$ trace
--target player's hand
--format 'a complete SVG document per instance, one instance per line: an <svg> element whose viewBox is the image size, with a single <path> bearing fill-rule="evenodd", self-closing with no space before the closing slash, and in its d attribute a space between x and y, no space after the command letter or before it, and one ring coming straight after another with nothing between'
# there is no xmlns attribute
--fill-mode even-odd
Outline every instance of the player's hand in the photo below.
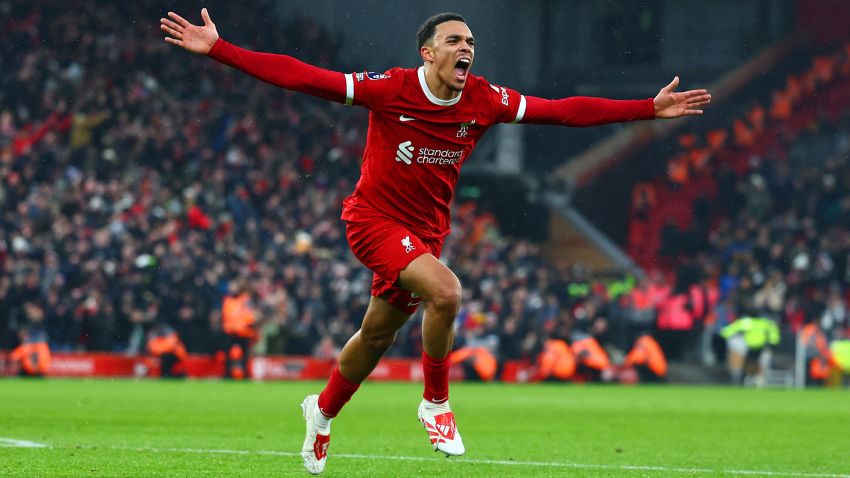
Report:
<svg viewBox="0 0 850 478"><path fill-rule="evenodd" d="M708 105L711 99L711 95L704 89L679 92L674 91L679 83L679 78L677 75L670 84L660 90L658 94L654 99L655 114L656 118L677 118L682 116L699 115L703 114L702 107Z"/></svg>
<svg viewBox="0 0 850 478"><path fill-rule="evenodd" d="M201 9L201 16L204 23L203 26L197 26L192 24L174 12L167 12L170 19L164 18L160 18L161 28L168 36L164 38L166 42L179 46L191 52L205 55L208 54L219 37L215 25L211 20L206 8Z"/></svg>

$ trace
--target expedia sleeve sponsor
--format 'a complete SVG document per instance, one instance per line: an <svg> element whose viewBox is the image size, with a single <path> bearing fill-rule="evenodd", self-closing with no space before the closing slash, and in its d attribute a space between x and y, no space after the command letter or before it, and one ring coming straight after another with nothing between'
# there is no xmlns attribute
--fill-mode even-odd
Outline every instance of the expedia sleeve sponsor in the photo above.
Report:
<svg viewBox="0 0 850 478"><path fill-rule="evenodd" d="M420 164L452 165L460 162L463 155L463 149L458 150L442 149L435 149L424 147L419 147L417 154L416 162Z"/></svg>
<svg viewBox="0 0 850 478"><path fill-rule="evenodd" d="M487 84L490 91L489 95L493 109L493 113L495 117L495 121L501 123L517 123L523 120L526 104L525 97L515 90L501 86L491 84Z"/></svg>

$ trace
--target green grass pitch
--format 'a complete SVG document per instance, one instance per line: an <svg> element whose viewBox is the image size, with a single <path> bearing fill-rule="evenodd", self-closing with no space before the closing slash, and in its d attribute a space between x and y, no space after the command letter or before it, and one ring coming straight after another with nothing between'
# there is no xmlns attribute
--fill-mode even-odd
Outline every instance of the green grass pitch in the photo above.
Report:
<svg viewBox="0 0 850 478"><path fill-rule="evenodd" d="M434 454L415 415L422 387L418 384L366 383L334 423L330 454L324 477L564 477L682 477L697 476L850 477L850 393L835 390L791 391L665 386L645 387L557 385L452 384L452 401L467 449L465 457L449 459ZM320 390L319 382L234 383L214 381L167 382L147 380L37 380L1 379L0 384L0 477L160 477L249 477L306 476L297 453L304 437L299 405L305 395ZM28 441L45 447L20 447Z"/></svg>

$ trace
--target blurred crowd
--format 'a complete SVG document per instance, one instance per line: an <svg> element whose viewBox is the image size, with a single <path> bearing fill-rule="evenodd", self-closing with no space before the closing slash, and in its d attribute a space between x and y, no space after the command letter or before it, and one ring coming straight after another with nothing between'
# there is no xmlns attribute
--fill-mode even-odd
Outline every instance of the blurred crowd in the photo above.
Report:
<svg viewBox="0 0 850 478"><path fill-rule="evenodd" d="M163 42L156 26L165 4L97 5L92 1L77 1L60 10L38 2L0 2L5 20L1 26L0 107L0 348L13 348L26 324L41 324L54 351L143 352L146 334L159 323L175 328L189 352L210 353L228 346L222 332L222 301L236 283L250 291L257 322L255 352L333 356L358 327L368 302L371 274L349 253L340 216L341 199L350 193L358 174L366 123L365 113L272 88L204 58L195 58ZM462 337L499 335L504 357L532 357L546 337L573 321L573 305L590 297L589 278L578 268L548 266L535 243L502 237L493 216L473 202L456 207L452 234L444 250L444 258L458 273L465 287L465 305L458 322ZM335 40L307 18L280 25L268 18L259 2L251 8L217 5L212 9L221 34L244 46L287 52L311 63L345 69L335 57ZM413 320L391 354L417 356L421 346L419 320ZM600 314L605 302L592 305L580 318L588 324Z"/></svg>
<svg viewBox="0 0 850 478"><path fill-rule="evenodd" d="M722 324L737 315L760 315L772 318L789 330L799 331L806 322L815 320L830 338L844 338L850 333L848 302L850 298L850 122L846 119L836 124L825 121L816 122L793 143L787 159L775 160L752 157L747 174L739 175L729 170L721 170L718 175L717 200L701 199L695 206L695 211L713 211L712 217L697 218L686 231L669 224L662 232L661 254L677 258L684 270L703 274L708 271L715 276L719 297L718 312Z"/></svg>
<svg viewBox="0 0 850 478"><path fill-rule="evenodd" d="M795 67L777 69L786 76L768 75L761 85L771 95L761 101L756 100L737 111L724 127L701 133L680 134L678 153L669 159L665 177L635 185L630 224L630 251L636 256L651 256L677 273L675 294L687 294L695 284L706 289L713 305L713 317L708 325L715 333L739 317L762 317L774 320L787 334L800 332L806 324L813 324L830 342L850 337L850 147L850 42L825 48L805 49L787 61Z"/></svg>
<svg viewBox="0 0 850 478"><path fill-rule="evenodd" d="M368 297L369 274L348 254L339 218L340 200L352 190L363 142L365 116L266 86L204 58L195 58L164 43L156 22L173 4L102 5L92 1L77 1L57 10L47 2L2 2L0 100L0 265L0 347L9 348L17 339L15 332L28 321L42 322L55 350L99 350L139 352L146 332L157 321L175 325L190 351L214 350L220 326L220 305L230 280L250 279L258 310L279 333L277 350L310 354L318 336L351 334ZM335 41L311 21L301 19L282 25L265 21L268 4L245 8L221 4L214 10L222 32L238 41L240 32L264 47L296 52L301 59L322 65L334 61Z"/></svg>

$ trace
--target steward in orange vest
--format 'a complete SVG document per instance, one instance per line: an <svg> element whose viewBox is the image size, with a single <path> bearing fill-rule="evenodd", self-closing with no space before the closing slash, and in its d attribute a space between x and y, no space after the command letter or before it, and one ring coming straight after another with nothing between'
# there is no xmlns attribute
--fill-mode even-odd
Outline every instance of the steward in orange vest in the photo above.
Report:
<svg viewBox="0 0 850 478"><path fill-rule="evenodd" d="M667 360L659 344L648 333L639 337L636 341L633 347L624 360L624 365L636 368L640 382L657 382L662 381L666 378L667 368Z"/></svg>
<svg viewBox="0 0 850 478"><path fill-rule="evenodd" d="M232 283L231 289L232 293L224 298L222 306L222 327L229 340L225 373L225 377L240 380L248 376L249 352L251 344L257 339L258 335L256 328L256 316L251 304L251 295L247 283Z"/></svg>
<svg viewBox="0 0 850 478"><path fill-rule="evenodd" d="M481 346L466 346L452 352L449 357L449 360L452 365L459 364L468 364L472 368L479 379L486 382L491 381L495 378L498 370L498 361L496 357L487 347Z"/></svg>
<svg viewBox="0 0 850 478"><path fill-rule="evenodd" d="M49 372L51 361L51 356L47 340L47 335L40 327L34 326L28 326L21 330L20 334L21 340L21 344L13 350L10 357L13 363L17 363L20 367L19 371L19 375L24 376L39 377L44 376Z"/></svg>
<svg viewBox="0 0 850 478"><path fill-rule="evenodd" d="M576 331L571 334L572 341L571 348L576 358L577 368L577 376L589 381L602 381L607 374L611 372L611 363L607 353L593 336L583 332Z"/></svg>
<svg viewBox="0 0 850 478"><path fill-rule="evenodd" d="M540 380L548 380L552 379L561 380L568 380L573 376L576 370L576 360L572 350L565 340L552 338L545 341L542 352L538 355L538 365L537 378Z"/></svg>
<svg viewBox="0 0 850 478"><path fill-rule="evenodd" d="M164 324L159 324L149 334L147 345L147 349L152 356L159 358L160 364L160 376L164 378L173 377L181 377L185 376L185 372L180 370L182 361L186 358L187 354L184 346L177 333L170 325Z"/></svg>
<svg viewBox="0 0 850 478"><path fill-rule="evenodd" d="M800 334L800 342L804 348L807 365L806 385L823 385L830 376L832 371L836 366L836 362L831 351L825 334L816 321L812 321L802 328Z"/></svg>

